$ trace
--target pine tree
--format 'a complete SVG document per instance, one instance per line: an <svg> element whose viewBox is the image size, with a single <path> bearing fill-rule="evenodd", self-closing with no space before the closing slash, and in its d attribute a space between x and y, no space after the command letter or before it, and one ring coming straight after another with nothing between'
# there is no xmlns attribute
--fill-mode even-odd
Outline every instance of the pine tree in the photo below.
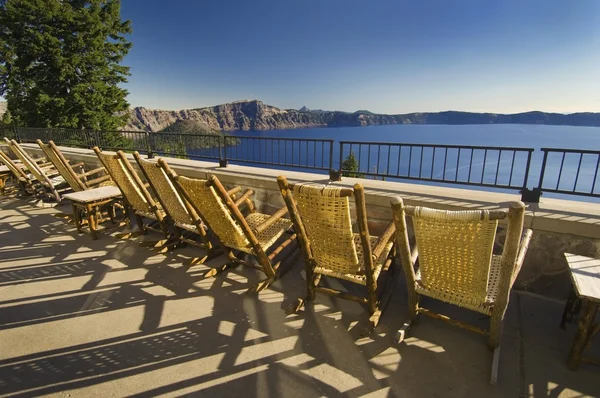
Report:
<svg viewBox="0 0 600 398"><path fill-rule="evenodd" d="M7 109L5 113L3 114L1 119L0 122L0 127L11 127L13 124L13 119L12 119L10 111Z"/></svg>
<svg viewBox="0 0 600 398"><path fill-rule="evenodd" d="M347 177L364 178L364 174L358 173L359 169L359 165L357 160L353 151L352 150L342 163L342 175Z"/></svg>
<svg viewBox="0 0 600 398"><path fill-rule="evenodd" d="M63 127L97 129L117 129L128 121L126 111L129 105L126 101L127 91L118 85L127 82L129 68L119 64L132 46L123 36L131 32L130 21L122 21L120 15L120 0L0 0L0 94L6 98L13 119L18 125L33 127Z"/></svg>

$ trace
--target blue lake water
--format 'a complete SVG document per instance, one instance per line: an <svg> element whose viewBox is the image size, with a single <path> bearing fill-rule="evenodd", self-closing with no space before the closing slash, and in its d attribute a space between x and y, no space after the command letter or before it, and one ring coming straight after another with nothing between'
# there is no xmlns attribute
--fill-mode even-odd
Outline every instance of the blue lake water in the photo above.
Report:
<svg viewBox="0 0 600 398"><path fill-rule="evenodd" d="M235 132L233 136L321 139L334 139L332 162L335 169L339 167L340 152L339 141L363 141L389 143L516 147L534 148L527 187L532 188L538 186L543 154L539 148L555 148L600 150L600 127L494 124L490 125L400 125L297 129L242 132ZM407 147L379 147L375 145L370 148L353 146L352 151L360 162L360 172L430 178L436 180L479 181L486 184L511 186L506 192L516 192L524 179L527 159L526 153L470 151L449 150L435 153L432 148L417 148L409 153ZM280 143L258 140L254 143L244 140L235 148L230 148L228 156L242 160L234 163L244 164L243 160L259 160L275 163L289 163L293 157L292 165L307 165L328 168L330 153L328 145L284 141ZM600 178L597 174L598 156L569 154L562 160L562 154L549 154L543 186L552 189L588 191L600 192ZM550 193L544 193L544 197L561 197L575 200L598 201L587 197ZM342 159L348 155L351 147L345 145ZM422 183L438 185L447 185L429 181ZM295 169L291 167L272 166L285 169ZM398 178L385 178L392 181Z"/></svg>

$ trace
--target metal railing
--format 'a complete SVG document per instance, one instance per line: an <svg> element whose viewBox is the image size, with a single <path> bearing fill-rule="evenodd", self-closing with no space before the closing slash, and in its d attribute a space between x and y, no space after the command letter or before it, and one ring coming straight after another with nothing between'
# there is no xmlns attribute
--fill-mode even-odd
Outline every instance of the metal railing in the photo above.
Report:
<svg viewBox="0 0 600 398"><path fill-rule="evenodd" d="M317 139L282 138L238 136L224 136L224 155L227 162L232 161L242 163L320 170L325 170L329 171L333 169L333 140Z"/></svg>
<svg viewBox="0 0 600 398"><path fill-rule="evenodd" d="M207 134L153 133L139 131L106 131L67 129L4 127L0 129L0 135L16 139L21 142L47 141L52 140L58 145L90 148L94 146L107 150L139 151L148 157L161 156L218 161L220 167L226 167L229 162L279 167L285 169L304 169L329 172L330 180L340 180L342 176L399 180L415 180L440 184L458 184L488 188L516 190L522 193L522 200L529 202L539 202L542 192L600 198L599 170L600 166L600 151L552 148L542 148L539 153L530 148L509 147L341 141L336 146L334 140L321 139L261 137Z"/></svg>
<svg viewBox="0 0 600 398"><path fill-rule="evenodd" d="M340 141L340 169L343 175L365 176L469 185L497 188L520 189L526 188L533 149L529 148L445 145L346 141Z"/></svg>
<svg viewBox="0 0 600 398"><path fill-rule="evenodd" d="M600 165L600 151L550 148L542 148L543 156L540 177L537 187L542 192L548 192L595 197L600 197L600 189L597 188L598 184L598 173Z"/></svg>

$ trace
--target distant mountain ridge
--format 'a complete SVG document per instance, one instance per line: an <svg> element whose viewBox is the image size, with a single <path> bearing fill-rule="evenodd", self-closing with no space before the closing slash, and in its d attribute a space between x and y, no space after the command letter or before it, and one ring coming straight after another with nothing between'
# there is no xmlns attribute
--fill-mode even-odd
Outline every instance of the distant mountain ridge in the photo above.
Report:
<svg viewBox="0 0 600 398"><path fill-rule="evenodd" d="M247 100L203 108L174 111L166 110L155 110L139 107L130 110L131 118L127 128L135 130L141 129L154 132L162 130L179 121L190 120L205 125L207 129L226 131L238 131L327 127L382 125L401 124L533 124L588 126L600 127L600 113L582 113L564 114L535 111L513 114L479 113L453 111L413 113L392 115L372 113L364 110L353 112L311 110L306 107L299 109L281 109L264 103L258 100Z"/></svg>
<svg viewBox="0 0 600 398"><path fill-rule="evenodd" d="M600 127L600 113L589 112L568 114L550 113L536 111L512 114L480 113L453 111L413 113L392 115L372 113L366 110L360 110L355 112L329 111L319 109L313 110L303 106L300 110L290 109L282 109L266 104L258 100L245 100L203 108L179 110L161 110L138 107L129 110L130 118L125 130L143 130L154 132L165 130L174 131L179 128L196 131L239 131L327 127L382 125L399 124L532 124L583 126ZM6 102L0 102L0 119L6 108Z"/></svg>

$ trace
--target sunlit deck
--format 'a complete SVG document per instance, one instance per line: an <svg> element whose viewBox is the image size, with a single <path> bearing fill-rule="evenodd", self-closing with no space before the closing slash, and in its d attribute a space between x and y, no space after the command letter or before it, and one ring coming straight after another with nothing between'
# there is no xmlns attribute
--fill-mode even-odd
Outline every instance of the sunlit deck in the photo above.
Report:
<svg viewBox="0 0 600 398"><path fill-rule="evenodd" d="M0 394L37 396L46 394L99 396L200 394L208 396L349 396L524 396L600 396L600 369L584 364L574 373L564 366L576 327L572 323L565 332L558 327L564 303L515 291L506 317L497 388L488 384L493 354L487 349L485 337L424 317L401 346L394 343L394 335L405 319L406 294L402 275L378 329L369 337L359 336L368 315L359 304L318 295L314 306L298 314L287 317L282 307L302 294L304 288L301 259L289 274L256 297L245 294L248 287L260 279L259 273L242 266L211 279L199 280L205 266L186 267L182 264L200 250L191 246L162 255L139 243L154 236L120 241L115 233L102 235L98 241L77 234L75 227L56 214L71 212L68 204L52 208L36 207L33 201L0 198ZM454 315L485 328L488 323L469 312Z"/></svg>

